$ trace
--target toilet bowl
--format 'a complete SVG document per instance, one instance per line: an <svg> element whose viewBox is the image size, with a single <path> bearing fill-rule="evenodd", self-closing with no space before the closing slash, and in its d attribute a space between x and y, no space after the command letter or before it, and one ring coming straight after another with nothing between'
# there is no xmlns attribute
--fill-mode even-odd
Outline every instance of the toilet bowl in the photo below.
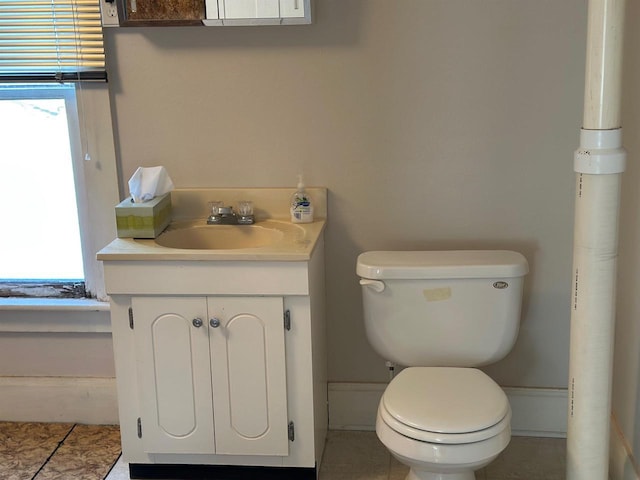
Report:
<svg viewBox="0 0 640 480"><path fill-rule="evenodd" d="M520 319L524 277L528 271L527 261L520 253L509 251L373 251L360 254L356 266L362 288L365 329L370 344L385 360L407 367L390 382L381 399L377 414L376 431L380 440L399 461L411 467L406 480L474 480L474 471L490 463L509 444L511 412L507 397L500 387L477 367L493 363L505 357L516 341Z"/></svg>
<svg viewBox="0 0 640 480"><path fill-rule="evenodd" d="M389 385L381 399L376 420L376 431L380 440L399 461L411 468L406 480L474 480L474 470L483 468L505 449L509 442L511 411L506 395L494 381L481 371L473 368L421 367L411 367L400 373Z"/></svg>

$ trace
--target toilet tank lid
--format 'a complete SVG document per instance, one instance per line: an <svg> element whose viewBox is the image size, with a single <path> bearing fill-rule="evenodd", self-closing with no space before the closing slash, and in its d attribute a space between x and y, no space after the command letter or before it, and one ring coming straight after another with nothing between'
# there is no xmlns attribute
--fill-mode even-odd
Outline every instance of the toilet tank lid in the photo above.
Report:
<svg viewBox="0 0 640 480"><path fill-rule="evenodd" d="M357 261L357 273L360 277L370 279L428 279L451 278L501 278L520 277L528 273L528 264L524 256L518 252L503 250L475 250L455 251L375 251L365 252L359 255Z"/></svg>

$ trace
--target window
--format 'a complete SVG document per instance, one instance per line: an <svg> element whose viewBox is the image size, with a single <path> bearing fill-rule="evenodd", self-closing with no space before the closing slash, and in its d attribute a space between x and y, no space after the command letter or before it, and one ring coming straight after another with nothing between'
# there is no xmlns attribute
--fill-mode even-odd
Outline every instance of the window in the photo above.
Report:
<svg viewBox="0 0 640 480"><path fill-rule="evenodd" d="M1 0L0 5L0 124L3 140L0 144L0 211L4 226L0 240L0 296L97 296L100 300L105 297L100 264L95 259L95 252L115 236L114 206L118 201L117 181L102 39L99 0Z"/></svg>
<svg viewBox="0 0 640 480"><path fill-rule="evenodd" d="M78 134L75 107L75 89L73 85L0 85L0 129L3 133L0 160L0 202L4 224L10 226L0 238L0 280L6 283L36 283L38 290L21 285L21 291L44 292L41 283L52 284L47 289L81 296L84 277L81 240L78 219L72 143L77 143Z"/></svg>

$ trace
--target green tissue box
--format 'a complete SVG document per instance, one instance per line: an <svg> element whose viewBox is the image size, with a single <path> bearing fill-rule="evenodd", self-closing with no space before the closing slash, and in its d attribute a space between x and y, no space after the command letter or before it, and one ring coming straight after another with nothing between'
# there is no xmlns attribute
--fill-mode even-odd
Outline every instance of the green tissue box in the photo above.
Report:
<svg viewBox="0 0 640 480"><path fill-rule="evenodd" d="M149 201L141 203L133 203L130 197L124 200L115 207L117 228L117 236L120 238L156 238L169 224L171 220L171 201L170 192L161 196L156 197Z"/></svg>

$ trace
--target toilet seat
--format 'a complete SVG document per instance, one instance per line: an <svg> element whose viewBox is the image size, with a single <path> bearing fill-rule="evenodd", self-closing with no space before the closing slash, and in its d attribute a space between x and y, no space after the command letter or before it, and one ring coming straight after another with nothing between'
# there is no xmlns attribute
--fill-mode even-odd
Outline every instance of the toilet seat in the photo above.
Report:
<svg viewBox="0 0 640 480"><path fill-rule="evenodd" d="M449 444L458 444L482 441L510 428L511 410L505 393L494 381L480 370L473 368L434 367L412 367L404 370L394 378L385 391L379 406L379 416L390 428L407 437L426 442Z"/></svg>

